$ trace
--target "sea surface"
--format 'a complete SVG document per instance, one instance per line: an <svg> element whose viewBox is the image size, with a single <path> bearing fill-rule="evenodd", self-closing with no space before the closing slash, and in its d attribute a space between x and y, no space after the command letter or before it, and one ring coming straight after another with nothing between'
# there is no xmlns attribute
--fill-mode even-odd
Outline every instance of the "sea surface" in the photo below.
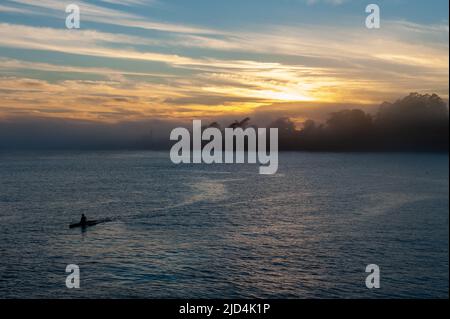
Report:
<svg viewBox="0 0 450 319"><path fill-rule="evenodd" d="M281 153L278 173L271 176L258 175L258 165L173 165L167 152L121 152L30 152L0 153L0 298L448 298L449 294L449 161L448 154ZM80 267L80 289L67 289L65 267L73 263ZM68 224L79 221L82 212L90 219L109 218L113 221L84 229L69 229ZM365 283L369 263L380 266L380 289L368 289Z"/></svg>

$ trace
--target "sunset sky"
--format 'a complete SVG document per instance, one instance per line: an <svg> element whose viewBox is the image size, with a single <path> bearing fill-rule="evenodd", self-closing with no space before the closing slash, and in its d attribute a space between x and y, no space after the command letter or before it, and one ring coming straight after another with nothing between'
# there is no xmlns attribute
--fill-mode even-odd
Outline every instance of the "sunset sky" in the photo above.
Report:
<svg viewBox="0 0 450 319"><path fill-rule="evenodd" d="M321 112L337 105L368 107L403 97L410 92L436 93L448 101L449 51L448 0L421 1L399 0L377 1L381 9L381 29L367 29L365 7L370 1L348 0L232 0L223 1L201 0L100 0L95 1L25 0L0 0L0 118L12 120L23 117L45 117L113 122L153 119L177 119L208 118L266 113L286 114L299 123L312 112ZM65 6L72 2L81 7L81 30L68 30L65 26Z"/></svg>

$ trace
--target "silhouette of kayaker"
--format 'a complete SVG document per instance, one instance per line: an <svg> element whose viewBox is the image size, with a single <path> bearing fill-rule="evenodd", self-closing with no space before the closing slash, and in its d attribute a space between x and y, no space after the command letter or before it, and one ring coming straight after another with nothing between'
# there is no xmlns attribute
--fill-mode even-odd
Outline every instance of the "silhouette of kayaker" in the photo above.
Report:
<svg viewBox="0 0 450 319"><path fill-rule="evenodd" d="M81 226L85 226L87 223L87 219L85 215L83 213L81 217L80 224Z"/></svg>

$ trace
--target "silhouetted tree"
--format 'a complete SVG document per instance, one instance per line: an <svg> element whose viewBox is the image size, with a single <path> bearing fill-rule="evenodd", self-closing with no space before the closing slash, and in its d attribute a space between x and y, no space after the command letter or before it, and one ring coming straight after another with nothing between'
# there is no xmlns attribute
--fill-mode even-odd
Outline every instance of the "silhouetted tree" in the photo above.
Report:
<svg viewBox="0 0 450 319"><path fill-rule="evenodd" d="M280 149L291 150L318 150L341 151L371 151L378 150L401 151L448 151L449 116L447 104L437 95L411 93L410 95L393 103L384 102L380 107L378 113L373 116L358 109L344 110L330 114L326 123L319 125L311 120L305 121L303 129L297 130L293 122L288 118L280 118L270 125L279 129Z"/></svg>

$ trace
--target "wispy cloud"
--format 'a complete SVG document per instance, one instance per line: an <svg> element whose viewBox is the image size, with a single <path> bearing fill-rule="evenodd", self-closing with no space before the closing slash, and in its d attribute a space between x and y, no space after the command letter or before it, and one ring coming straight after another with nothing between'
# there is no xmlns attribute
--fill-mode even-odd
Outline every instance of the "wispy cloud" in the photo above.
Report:
<svg viewBox="0 0 450 319"><path fill-rule="evenodd" d="M114 25L125 27L179 33L206 34L216 34L221 32L208 28L203 28L199 27L152 21L141 16L114 9L112 9L81 1L78 1L77 4L82 12L83 20L84 21ZM37 8L45 10L48 15L58 18L61 18L61 13L65 10L67 3L56 0L42 0L38 1L26 0L10 0L10 1L33 8ZM33 12L30 8L27 12ZM132 2L125 2L130 4Z"/></svg>
<svg viewBox="0 0 450 319"><path fill-rule="evenodd" d="M159 3L159 1L157 0L101 0L101 2L107 3L124 6L149 6Z"/></svg>
<svg viewBox="0 0 450 319"><path fill-rule="evenodd" d="M0 14L1 12L6 13L16 13L21 14L32 15L37 14L31 10L30 10L23 8L8 5L4 5L0 4Z"/></svg>
<svg viewBox="0 0 450 319"><path fill-rule="evenodd" d="M335 5L340 5L346 2L349 2L349 0L306 0L306 1L308 5L312 5L320 3L325 3Z"/></svg>
<svg viewBox="0 0 450 319"><path fill-rule="evenodd" d="M0 70L6 71L21 70L36 70L48 72L55 72L68 74L71 73L80 73L104 76L108 78L117 78L117 76L130 76L153 77L169 78L174 77L166 73L133 72L121 69L117 69L96 67L80 67L65 65L58 65L46 63L34 62L5 58L0 57Z"/></svg>

